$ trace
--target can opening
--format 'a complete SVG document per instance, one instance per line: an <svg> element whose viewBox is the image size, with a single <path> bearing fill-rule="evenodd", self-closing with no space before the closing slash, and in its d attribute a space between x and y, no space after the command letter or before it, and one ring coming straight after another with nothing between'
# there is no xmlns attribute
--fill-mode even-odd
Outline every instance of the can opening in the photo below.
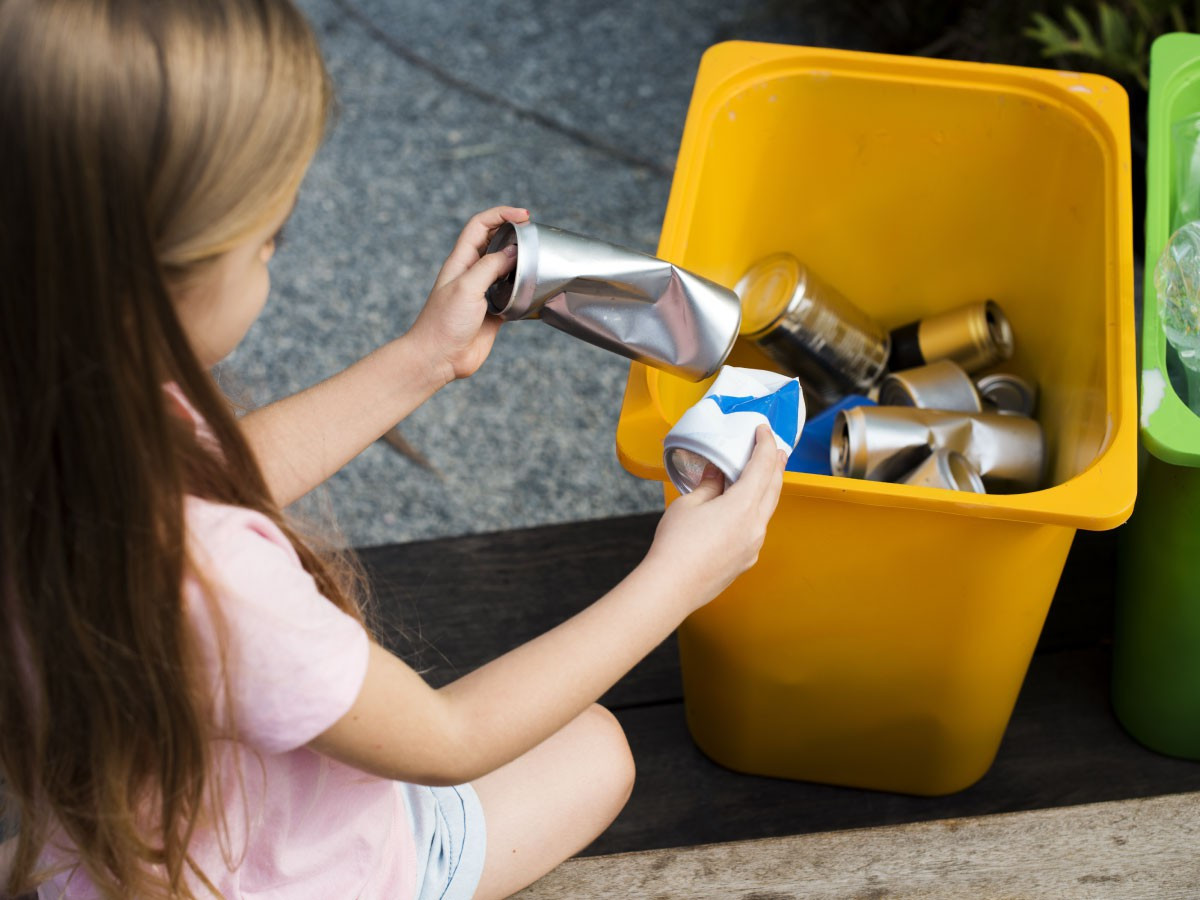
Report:
<svg viewBox="0 0 1200 900"><path fill-rule="evenodd" d="M711 463L708 459L690 450L679 447L671 447L668 452L666 458L666 466L674 484L681 493L689 493L697 487L703 479L704 472Z"/></svg>
<svg viewBox="0 0 1200 900"><path fill-rule="evenodd" d="M500 313L507 307L511 301L516 279L517 268L514 262L513 268L505 275L493 283L486 291L485 296L491 313ZM515 227L510 223L503 223L493 236L486 249L486 253L498 252L508 246L517 246L519 255L519 246Z"/></svg>
<svg viewBox="0 0 1200 900"><path fill-rule="evenodd" d="M849 430L848 421L845 415L839 414L836 419L831 444L831 454L830 458L832 474L836 476L845 476L849 465Z"/></svg>

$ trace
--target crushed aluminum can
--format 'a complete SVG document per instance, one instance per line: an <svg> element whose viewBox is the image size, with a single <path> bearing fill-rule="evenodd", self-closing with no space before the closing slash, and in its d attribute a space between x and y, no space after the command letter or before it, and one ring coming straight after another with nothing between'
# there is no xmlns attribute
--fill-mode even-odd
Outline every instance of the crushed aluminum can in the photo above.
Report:
<svg viewBox="0 0 1200 900"><path fill-rule="evenodd" d="M699 485L706 467L710 462L722 472L728 485L739 478L754 449L756 428L763 423L770 425L777 447L790 454L798 441L805 422L805 404L799 380L768 371L725 366L699 402L688 409L664 438L664 465L671 481L680 492L686 495Z"/></svg>
<svg viewBox="0 0 1200 900"><path fill-rule="evenodd" d="M815 400L826 407L848 394L866 394L885 373L889 352L889 334L831 286L822 281L789 253L778 253L756 262L733 288L743 304L742 334L789 372L796 375Z"/></svg>
<svg viewBox="0 0 1200 900"><path fill-rule="evenodd" d="M983 482L979 474L963 454L946 448L938 448L911 472L902 478L900 482L911 485L956 490L980 494L986 493Z"/></svg>
<svg viewBox="0 0 1200 900"><path fill-rule="evenodd" d="M1013 332L1008 320L997 303L988 301L970 304L924 318L891 331L891 348L888 366L891 371L902 371L942 359L955 361L968 372L973 373L1009 359L1014 349Z"/></svg>
<svg viewBox="0 0 1200 900"><path fill-rule="evenodd" d="M921 408L971 412L983 412L983 407L979 393L974 382L962 367L950 360L940 360L924 366L889 374L880 385L878 400L879 405L892 406L909 406Z"/></svg>
<svg viewBox="0 0 1200 900"><path fill-rule="evenodd" d="M881 481L896 481L922 462L931 450L943 447L961 452L979 473L990 492L1011 493L1036 490L1042 483L1046 456L1044 435L1038 421L1022 417L989 413L969 413L894 407L858 407L840 412L831 443L831 468L834 475Z"/></svg>
<svg viewBox="0 0 1200 900"><path fill-rule="evenodd" d="M1037 389L1033 383L1012 374L996 373L981 378L975 383L987 410L1002 414L1017 415L1032 417L1036 409Z"/></svg>
<svg viewBox="0 0 1200 900"><path fill-rule="evenodd" d="M786 471L830 476L830 444L837 413L844 409L862 405L876 405L870 398L860 395L849 395L837 403L808 418L803 429L796 447L787 461Z"/></svg>
<svg viewBox="0 0 1200 900"><path fill-rule="evenodd" d="M528 222L520 224L505 223L495 232L486 251L490 253L515 244L518 253L513 271L490 286L485 295L491 312L506 320L539 318L551 326L609 351L697 382L711 376L723 365L738 335L742 308L735 294L727 288L652 256L548 226Z"/></svg>

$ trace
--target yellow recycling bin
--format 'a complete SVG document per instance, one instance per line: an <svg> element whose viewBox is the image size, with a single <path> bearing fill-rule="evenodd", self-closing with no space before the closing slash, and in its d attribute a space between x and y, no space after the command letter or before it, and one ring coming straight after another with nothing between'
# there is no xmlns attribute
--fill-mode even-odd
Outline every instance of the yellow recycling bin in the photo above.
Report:
<svg viewBox="0 0 1200 900"><path fill-rule="evenodd" d="M1049 458L1044 489L1016 495L979 495L789 472L757 566L681 626L679 640L689 729L713 760L745 772L926 795L961 791L986 773L999 747L1076 529L1111 529L1129 517L1136 488L1136 408L1127 97L1116 83L1101 77L1067 72L738 42L711 47L699 68L658 250L660 256L730 287L756 259L789 251L888 329L983 298L996 299L1013 325L1017 353L1003 369L1036 381ZM706 387L633 363L617 430L617 455L631 473L664 482L668 502L676 496L662 468L662 438ZM731 364L778 368L753 347L739 340Z"/></svg>

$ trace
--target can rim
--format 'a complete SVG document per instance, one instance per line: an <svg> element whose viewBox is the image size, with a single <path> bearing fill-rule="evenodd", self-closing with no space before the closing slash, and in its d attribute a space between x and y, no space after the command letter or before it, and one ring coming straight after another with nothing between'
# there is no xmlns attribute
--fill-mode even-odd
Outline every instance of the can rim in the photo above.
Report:
<svg viewBox="0 0 1200 900"><path fill-rule="evenodd" d="M686 483L671 462L671 455L673 450L685 450L705 459L721 471L727 485L733 483L741 473L741 468L720 448L700 441L689 435L671 435L663 442L663 463L671 482L681 494L690 493L694 488Z"/></svg>
<svg viewBox="0 0 1200 900"><path fill-rule="evenodd" d="M993 411L1002 414L1032 416L1035 408L1037 392L1033 384L1021 377L1010 373L994 373L980 377L975 383L980 397L996 407ZM996 400L997 395L1003 397L1007 389L1021 401L1015 406L1006 406Z"/></svg>

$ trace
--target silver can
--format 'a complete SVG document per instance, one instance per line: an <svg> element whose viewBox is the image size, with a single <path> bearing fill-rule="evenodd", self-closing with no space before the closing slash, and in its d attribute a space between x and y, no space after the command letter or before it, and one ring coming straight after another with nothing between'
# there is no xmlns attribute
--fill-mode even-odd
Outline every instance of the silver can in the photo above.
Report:
<svg viewBox="0 0 1200 900"><path fill-rule="evenodd" d="M878 404L886 406L909 406L921 408L973 412L983 412L983 407L978 390L968 374L958 364L948 360L942 360L924 366L889 374L881 384L878 397Z"/></svg>
<svg viewBox="0 0 1200 900"><path fill-rule="evenodd" d="M742 335L756 344L788 372L798 377L810 396L823 405L831 405L849 393L867 393L885 373L889 352L888 332L790 254L781 252L758 261L746 272L734 287L743 307Z"/></svg>
<svg viewBox="0 0 1200 900"><path fill-rule="evenodd" d="M594 345L693 381L707 379L723 365L739 333L742 306L733 291L665 261L638 252L556 228L529 223L501 225L486 248L491 253L513 244L518 248L514 270L490 286L486 294L490 311L505 320L541 318L545 323Z"/></svg>
<svg viewBox="0 0 1200 900"><path fill-rule="evenodd" d="M963 454L944 448L938 448L911 472L902 478L901 482L910 485L949 489L980 494L986 493L983 482L979 474Z"/></svg>
<svg viewBox="0 0 1200 900"><path fill-rule="evenodd" d="M973 373L1011 358L1014 348L1013 330L998 303L988 300L963 306L904 325L892 331L889 370L898 371L912 368L943 359L953 360L968 372Z"/></svg>
<svg viewBox="0 0 1200 900"><path fill-rule="evenodd" d="M1014 375L999 373L982 377L975 383L987 409L1003 414L1033 416L1036 410L1037 390L1033 383Z"/></svg>
<svg viewBox="0 0 1200 900"><path fill-rule="evenodd" d="M1035 490L1040 487L1045 469L1045 438L1040 425L1034 419L991 413L970 413L895 407L858 407L840 411L835 421L831 445L831 470L836 475L882 481L897 481L923 461L933 449L944 448L961 452L979 473L989 492L1010 493Z"/></svg>
<svg viewBox="0 0 1200 900"><path fill-rule="evenodd" d="M707 464L711 463L723 474L727 485L738 481L756 446L756 430L762 423L770 426L777 448L791 454L799 438L807 415L798 380L774 372L725 366L702 398L682 415L664 438L664 466L671 481L681 493L689 493L699 484Z"/></svg>

